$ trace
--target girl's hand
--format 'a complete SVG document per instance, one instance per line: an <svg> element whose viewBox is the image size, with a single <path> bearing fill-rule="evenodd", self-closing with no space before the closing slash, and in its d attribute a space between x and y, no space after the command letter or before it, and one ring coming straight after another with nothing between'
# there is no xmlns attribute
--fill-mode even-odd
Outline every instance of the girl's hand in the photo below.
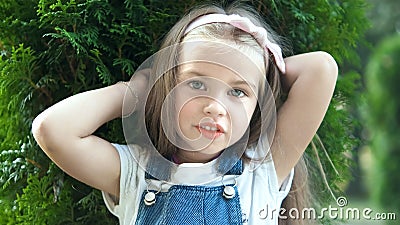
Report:
<svg viewBox="0 0 400 225"><path fill-rule="evenodd" d="M128 116L132 114L137 108L139 106L141 106L137 104L145 104L146 99L148 94L149 84L149 79L151 70L149 69L142 69L144 70L137 71L129 82L120 82L126 86L126 91L125 89L126 94L124 100L122 112L122 116Z"/></svg>
<svg viewBox="0 0 400 225"><path fill-rule="evenodd" d="M336 63L332 56L325 52L313 52L293 56L285 59L286 67L286 74L282 75L283 83L283 87L289 91L287 99L278 111L276 134L271 147L279 183L280 185L298 161L315 134L323 119L333 94L334 89L338 73L338 68Z"/></svg>

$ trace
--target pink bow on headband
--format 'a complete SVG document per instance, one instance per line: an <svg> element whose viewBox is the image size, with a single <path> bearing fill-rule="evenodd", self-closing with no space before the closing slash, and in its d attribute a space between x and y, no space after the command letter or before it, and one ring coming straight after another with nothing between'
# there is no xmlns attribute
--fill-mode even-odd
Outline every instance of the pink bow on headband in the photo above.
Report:
<svg viewBox="0 0 400 225"><path fill-rule="evenodd" d="M220 14L208 14L198 18L194 21L186 28L185 33L186 34L195 28L205 24L216 23L227 23L248 33L252 35L256 40L266 51L270 51L273 55L277 66L282 73L285 73L285 64L282 56L282 52L280 47L276 44L271 42L268 38L268 33L264 28L254 25L248 18L244 17L234 14L230 15Z"/></svg>

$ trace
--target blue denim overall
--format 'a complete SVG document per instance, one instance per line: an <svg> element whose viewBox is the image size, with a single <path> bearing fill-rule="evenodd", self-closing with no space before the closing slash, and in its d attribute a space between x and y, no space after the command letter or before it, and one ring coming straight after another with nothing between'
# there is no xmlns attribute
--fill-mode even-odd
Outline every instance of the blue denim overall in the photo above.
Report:
<svg viewBox="0 0 400 225"><path fill-rule="evenodd" d="M230 225L243 224L242 213L238 191L236 185L234 188L236 194L233 198L228 199L223 196L224 186L200 186L174 185L169 188L168 192L160 192L156 194L156 203L150 206L144 204L144 198L146 191L142 194L141 203L135 225L223 225ZM238 175L242 174L243 168L243 164L240 159L225 175ZM155 179L146 173L146 178Z"/></svg>

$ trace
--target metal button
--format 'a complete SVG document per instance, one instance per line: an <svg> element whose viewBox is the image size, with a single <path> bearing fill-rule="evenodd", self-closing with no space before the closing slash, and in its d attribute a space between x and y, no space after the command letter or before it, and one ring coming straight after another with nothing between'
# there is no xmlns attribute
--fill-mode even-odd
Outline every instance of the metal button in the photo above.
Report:
<svg viewBox="0 0 400 225"><path fill-rule="evenodd" d="M155 204L156 200L156 198L155 193L151 192L147 192L145 196L144 201L145 205L150 206L154 204Z"/></svg>
<svg viewBox="0 0 400 225"><path fill-rule="evenodd" d="M231 186L226 186L224 187L223 196L227 199L233 199L231 198L235 197L235 189Z"/></svg>

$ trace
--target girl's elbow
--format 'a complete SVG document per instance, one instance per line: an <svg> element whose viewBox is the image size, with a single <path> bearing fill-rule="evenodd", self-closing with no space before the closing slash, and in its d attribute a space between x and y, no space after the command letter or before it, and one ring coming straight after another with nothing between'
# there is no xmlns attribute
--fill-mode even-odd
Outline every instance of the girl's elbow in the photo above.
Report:
<svg viewBox="0 0 400 225"><path fill-rule="evenodd" d="M32 123L31 131L34 138L40 147L45 151L46 151L47 147L45 147L49 144L47 144L49 136L50 131L48 130L50 129L48 123L48 122L46 119L46 115L43 113L42 113L35 118Z"/></svg>
<svg viewBox="0 0 400 225"><path fill-rule="evenodd" d="M338 75L338 66L336 61L332 55L326 52L322 51L317 53L320 55L318 57L320 62L318 64L320 68L321 72L321 74L326 75L324 76L330 83L334 83L335 85Z"/></svg>

